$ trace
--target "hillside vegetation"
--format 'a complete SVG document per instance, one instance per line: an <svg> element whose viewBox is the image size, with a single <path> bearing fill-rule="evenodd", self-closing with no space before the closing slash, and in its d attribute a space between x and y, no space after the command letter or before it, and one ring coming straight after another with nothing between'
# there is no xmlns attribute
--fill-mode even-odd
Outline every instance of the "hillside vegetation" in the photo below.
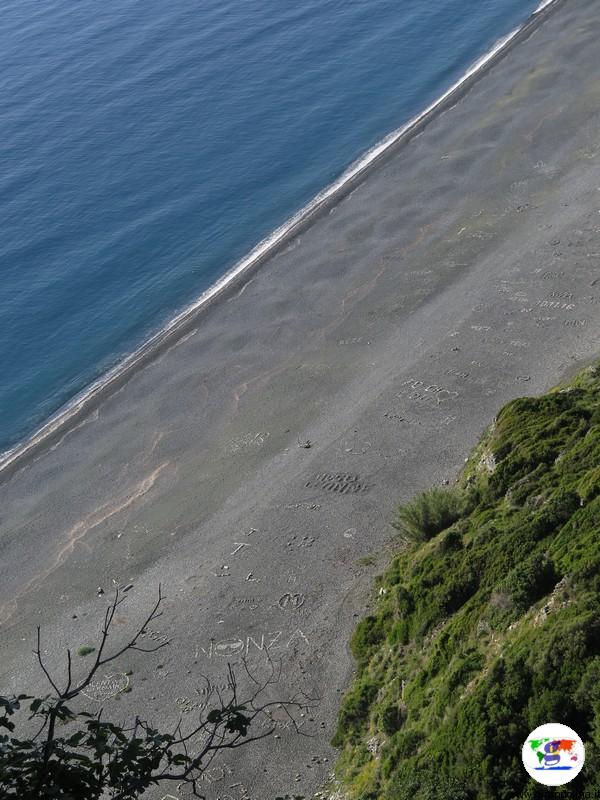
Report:
<svg viewBox="0 0 600 800"><path fill-rule="evenodd" d="M360 622L350 643L358 666L356 680L343 701L334 743L342 749L337 775L352 800L498 800L600 797L600 368L590 367L569 383L540 398L522 398L505 405L471 457L453 490L432 489L400 508L395 521L403 546L377 584L372 614ZM542 723L563 722L577 731L587 747L584 771L570 784L558 789L545 789L529 779L521 764L521 747L530 731Z"/></svg>

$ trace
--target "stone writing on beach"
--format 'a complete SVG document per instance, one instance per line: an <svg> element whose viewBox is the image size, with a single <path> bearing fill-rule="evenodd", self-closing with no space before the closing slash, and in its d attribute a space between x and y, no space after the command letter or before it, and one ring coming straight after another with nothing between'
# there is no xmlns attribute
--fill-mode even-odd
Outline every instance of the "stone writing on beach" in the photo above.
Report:
<svg viewBox="0 0 600 800"><path fill-rule="evenodd" d="M226 451L230 454L234 454L242 450L252 447L258 447L262 446L269 436L269 432L259 432L254 434L246 434L245 436L239 437L229 442L226 446Z"/></svg>
<svg viewBox="0 0 600 800"><path fill-rule="evenodd" d="M233 770L227 764L222 766L215 766L204 770L199 778L209 784L218 783L233 775Z"/></svg>
<svg viewBox="0 0 600 800"><path fill-rule="evenodd" d="M465 383L483 386L488 382L485 378L479 377L473 375L469 372L460 370L453 368L448 368L445 370L445 374L453 376Z"/></svg>
<svg viewBox="0 0 600 800"><path fill-rule="evenodd" d="M303 594L299 593L293 593L287 592L279 599L278 604L279 607L284 610L289 609L298 609L304 604L305 598Z"/></svg>
<svg viewBox="0 0 600 800"><path fill-rule="evenodd" d="M247 608L251 610L256 610L261 603L262 603L262 599L257 597L249 597L237 598L233 597L229 603L229 608L238 607Z"/></svg>
<svg viewBox="0 0 600 800"><path fill-rule="evenodd" d="M455 423L457 419L458 418L454 415L449 415L444 417L439 421L439 425L444 426L449 426Z"/></svg>
<svg viewBox="0 0 600 800"><path fill-rule="evenodd" d="M181 714L187 714L196 711L202 710L206 705L207 701L206 699L202 700L198 699L193 700L186 697L178 697L174 700Z"/></svg>
<svg viewBox="0 0 600 800"><path fill-rule="evenodd" d="M300 502L290 503L280 504L273 506L274 509L295 510L299 510L304 509L312 511L320 510L322 508L321 504L316 503Z"/></svg>
<svg viewBox="0 0 600 800"><path fill-rule="evenodd" d="M417 379L409 379L402 382L401 386L406 387L395 396L400 397L407 397L412 400L419 401L435 402L439 404L449 400L455 399L459 396L459 392L434 383L430 383Z"/></svg>
<svg viewBox="0 0 600 800"><path fill-rule="evenodd" d="M233 544L235 549L229 555L233 556L240 552L243 548L247 547L251 547L249 543L245 543L235 542Z"/></svg>
<svg viewBox="0 0 600 800"><path fill-rule="evenodd" d="M364 343L368 345L370 344L370 341L365 341L363 337L352 337L354 338L342 339L337 342L338 346L343 346Z"/></svg>
<svg viewBox="0 0 600 800"><path fill-rule="evenodd" d="M313 487L342 494L354 494L368 491L370 487L362 481L360 475L355 474L337 473L320 473L305 483L306 488Z"/></svg>
<svg viewBox="0 0 600 800"><path fill-rule="evenodd" d="M139 637L143 639L146 638L158 643L163 644L169 641L169 637L165 634L159 631L147 628L142 631Z"/></svg>
<svg viewBox="0 0 600 800"><path fill-rule="evenodd" d="M236 656L245 657L254 652L269 652L280 649L288 650L298 646L309 646L309 640L300 629L296 629L291 635L285 633L281 630L258 634L240 636L236 636L218 641L212 639L206 647L200 645L196 645L195 656L196 660L203 655L209 659L216 658L231 658Z"/></svg>
<svg viewBox="0 0 600 800"><path fill-rule="evenodd" d="M402 423L406 425L416 425L420 426L424 424L422 421L412 417L409 417L405 414L401 412L390 410L387 411L382 415L387 419L394 421L398 423Z"/></svg>
<svg viewBox="0 0 600 800"><path fill-rule="evenodd" d="M295 533L287 543L287 547L311 547L317 540L317 538L306 534L300 538Z"/></svg>
<svg viewBox="0 0 600 800"><path fill-rule="evenodd" d="M573 303L568 303L559 301L551 300L538 301L537 305L542 308L546 308L556 310L572 310L577 306Z"/></svg>
<svg viewBox="0 0 600 800"><path fill-rule="evenodd" d="M560 278L565 277L565 271L546 271L540 275L542 280L551 280Z"/></svg>
<svg viewBox="0 0 600 800"><path fill-rule="evenodd" d="M227 794L221 795L221 794L216 797L216 800L254 800L254 798L249 794L249 790L241 783L233 783L228 786L228 789L234 790L237 794Z"/></svg>
<svg viewBox="0 0 600 800"><path fill-rule="evenodd" d="M90 683L82 692L88 698L96 702L103 702L118 695L120 693L125 691L129 686L129 677L124 673L118 673L107 675L100 679Z"/></svg>

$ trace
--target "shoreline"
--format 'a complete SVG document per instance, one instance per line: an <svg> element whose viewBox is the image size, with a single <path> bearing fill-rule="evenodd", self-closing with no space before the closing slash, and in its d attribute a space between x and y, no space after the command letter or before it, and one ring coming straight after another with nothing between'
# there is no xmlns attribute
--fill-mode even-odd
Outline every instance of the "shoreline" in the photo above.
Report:
<svg viewBox="0 0 600 800"><path fill-rule="evenodd" d="M107 398L119 390L138 370L142 369L188 334L197 323L199 315L216 300L235 290L248 275L277 253L327 211L346 197L376 169L424 131L428 124L454 105L468 93L472 87L519 44L527 39L565 0L544 0L523 24L501 39L485 54L472 64L459 79L436 100L405 124L391 132L351 164L337 180L327 186L308 203L265 238L195 300L178 313L161 329L62 407L29 437L0 455L0 484L5 482L76 427Z"/></svg>

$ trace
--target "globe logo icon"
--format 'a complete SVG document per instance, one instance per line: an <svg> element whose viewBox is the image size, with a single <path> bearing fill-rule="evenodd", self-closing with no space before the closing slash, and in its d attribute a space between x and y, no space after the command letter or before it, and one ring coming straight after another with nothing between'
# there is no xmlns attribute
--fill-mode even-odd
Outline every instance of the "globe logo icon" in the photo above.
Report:
<svg viewBox="0 0 600 800"><path fill-rule="evenodd" d="M522 752L522 760L527 773L537 782L546 786L558 786L568 783L578 775L584 765L585 755L583 743L577 733L567 726L559 723L547 723L540 726L530 733L523 745Z"/></svg>

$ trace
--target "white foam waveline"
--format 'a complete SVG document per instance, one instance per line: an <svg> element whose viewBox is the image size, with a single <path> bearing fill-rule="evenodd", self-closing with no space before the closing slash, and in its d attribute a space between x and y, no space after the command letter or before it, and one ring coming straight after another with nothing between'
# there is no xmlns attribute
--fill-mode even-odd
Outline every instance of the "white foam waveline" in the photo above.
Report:
<svg viewBox="0 0 600 800"><path fill-rule="evenodd" d="M548 6L555 2L555 0L541 0L540 4L538 6L535 10L533 16L534 16L543 10Z"/></svg>
<svg viewBox="0 0 600 800"><path fill-rule="evenodd" d="M222 277L190 304L172 318L163 328L148 339L137 349L81 392L57 412L29 438L0 455L0 473L62 427L69 419L76 415L101 391L130 370L173 331L219 294L232 282L285 240L295 228L363 172L407 133L456 92L461 86L489 63L537 16L549 6L560 0L541 0L540 4L524 23L496 42L492 49L472 64L456 82L426 108L404 125L387 135L346 169L339 178L321 191L308 203L260 242Z"/></svg>

